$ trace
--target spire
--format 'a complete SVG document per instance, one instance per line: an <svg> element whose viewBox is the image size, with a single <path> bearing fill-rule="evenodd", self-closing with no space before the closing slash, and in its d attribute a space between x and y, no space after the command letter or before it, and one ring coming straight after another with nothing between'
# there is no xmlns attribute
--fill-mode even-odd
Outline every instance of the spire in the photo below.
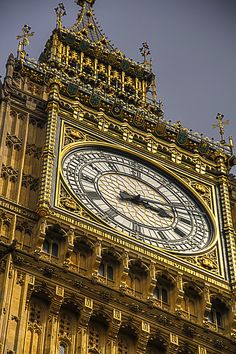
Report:
<svg viewBox="0 0 236 354"><path fill-rule="evenodd" d="M110 43L101 29L96 18L92 7L96 0L75 0L76 4L82 7L81 11L78 15L76 22L69 30L73 32L80 36L86 41L92 42L100 45L102 50L106 49L109 51L117 51Z"/></svg>

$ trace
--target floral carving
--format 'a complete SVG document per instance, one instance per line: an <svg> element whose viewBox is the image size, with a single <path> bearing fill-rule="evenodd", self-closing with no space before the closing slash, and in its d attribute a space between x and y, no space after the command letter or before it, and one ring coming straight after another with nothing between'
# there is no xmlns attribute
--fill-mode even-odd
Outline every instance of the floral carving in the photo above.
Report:
<svg viewBox="0 0 236 354"><path fill-rule="evenodd" d="M29 185L30 189L30 190L37 191L39 184L39 178L36 178L30 175L27 175L23 174L22 179L22 186L26 187L26 189Z"/></svg>
<svg viewBox="0 0 236 354"><path fill-rule="evenodd" d="M219 273L219 267L216 250L212 251L212 252L202 256L190 257L186 257L185 259L191 263L192 263L208 270L214 273Z"/></svg>
<svg viewBox="0 0 236 354"><path fill-rule="evenodd" d="M74 128L70 127L66 127L65 131L64 142L64 146L65 146L74 142L81 141L90 141L94 140L91 136L87 134L77 130Z"/></svg>
<svg viewBox="0 0 236 354"><path fill-rule="evenodd" d="M31 156L31 155L36 158L39 159L41 156L42 152L42 148L37 146L34 144L27 144L26 149L26 154L27 154Z"/></svg>
<svg viewBox="0 0 236 354"><path fill-rule="evenodd" d="M210 208L211 206L211 192L210 187L207 186L201 183L197 182L191 181L191 185L200 195L208 205Z"/></svg>
<svg viewBox="0 0 236 354"><path fill-rule="evenodd" d="M34 117L30 117L29 119L29 123L33 125L35 125L40 128L42 129L44 127L45 123L45 122L41 120Z"/></svg>
<svg viewBox="0 0 236 354"><path fill-rule="evenodd" d="M84 217L88 219L91 219L90 215L69 195L63 187L61 187L61 191L59 201L59 206L68 211L73 212L77 215Z"/></svg>
<svg viewBox="0 0 236 354"><path fill-rule="evenodd" d="M19 174L19 170L17 169L15 169L10 166L5 166L5 164L3 164L2 167L1 177L2 177L7 180L9 179L12 182L16 182Z"/></svg>
<svg viewBox="0 0 236 354"><path fill-rule="evenodd" d="M23 139L18 138L16 135L12 135L8 133L7 134L6 141L6 145L11 148L13 147L15 149L19 151L22 147Z"/></svg>

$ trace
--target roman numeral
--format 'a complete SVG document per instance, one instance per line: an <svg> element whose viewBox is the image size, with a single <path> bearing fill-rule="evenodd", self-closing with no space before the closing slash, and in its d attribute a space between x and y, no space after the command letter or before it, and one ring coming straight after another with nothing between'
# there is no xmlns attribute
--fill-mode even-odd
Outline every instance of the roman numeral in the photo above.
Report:
<svg viewBox="0 0 236 354"><path fill-rule="evenodd" d="M191 221L188 219L182 218L184 217L179 217L179 221L180 221L186 224L191 225Z"/></svg>
<svg viewBox="0 0 236 354"><path fill-rule="evenodd" d="M163 231L158 231L158 233L161 239L164 240L168 240L168 236L167 238Z"/></svg>
<svg viewBox="0 0 236 354"><path fill-rule="evenodd" d="M108 209L110 210L106 211L105 215L110 218L114 218L118 215L117 211L113 209Z"/></svg>
<svg viewBox="0 0 236 354"><path fill-rule="evenodd" d="M141 174L139 170L135 169L132 169L131 172L133 176L137 178L141 178Z"/></svg>
<svg viewBox="0 0 236 354"><path fill-rule="evenodd" d="M95 191L87 191L86 193L89 198L94 200L98 200L101 199L100 195Z"/></svg>
<svg viewBox="0 0 236 354"><path fill-rule="evenodd" d="M83 174L81 175L81 179L93 184L94 182L94 178L90 176Z"/></svg>
<svg viewBox="0 0 236 354"><path fill-rule="evenodd" d="M111 170L116 172L119 171L117 165L116 164L111 162L107 162L108 166L112 169Z"/></svg>
<svg viewBox="0 0 236 354"><path fill-rule="evenodd" d="M182 237L185 237L186 235L182 230L177 227L175 227L174 230L175 233Z"/></svg>
<svg viewBox="0 0 236 354"><path fill-rule="evenodd" d="M136 233L140 233L141 230L140 225L136 224L138 223L133 223L132 226L133 232Z"/></svg>
<svg viewBox="0 0 236 354"><path fill-rule="evenodd" d="M96 165L92 164L89 166L95 171L98 173L102 172L101 171Z"/></svg>

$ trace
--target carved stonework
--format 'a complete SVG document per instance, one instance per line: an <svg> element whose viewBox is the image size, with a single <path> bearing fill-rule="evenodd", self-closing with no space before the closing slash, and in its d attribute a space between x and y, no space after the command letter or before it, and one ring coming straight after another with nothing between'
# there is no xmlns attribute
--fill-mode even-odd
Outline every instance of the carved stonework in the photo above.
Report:
<svg viewBox="0 0 236 354"><path fill-rule="evenodd" d="M79 141L91 141L95 140L92 136L83 132L77 130L77 129L67 126L65 128L64 142L64 146L65 146L72 143Z"/></svg>
<svg viewBox="0 0 236 354"><path fill-rule="evenodd" d="M72 212L77 215L78 215L87 219L92 219L91 217L73 198L73 197L68 194L65 189L61 186L61 188L59 200L59 206L64 209L68 211Z"/></svg>
<svg viewBox="0 0 236 354"><path fill-rule="evenodd" d="M208 205L210 208L211 206L211 192L210 187L207 186L201 183L193 181L191 181L191 185L201 197Z"/></svg>
<svg viewBox="0 0 236 354"><path fill-rule="evenodd" d="M217 254L216 250L213 250L213 251L207 254L202 256L188 257L187 257L184 259L191 263L192 263L214 273L220 274L219 273L219 265L218 261Z"/></svg>
<svg viewBox="0 0 236 354"><path fill-rule="evenodd" d="M12 168L14 167L9 166L5 166L5 164L3 164L2 167L1 177L3 177L5 179L15 183L17 180L19 174L19 170L17 169Z"/></svg>
<svg viewBox="0 0 236 354"><path fill-rule="evenodd" d="M3 225L5 225L9 226L11 223L11 218L2 210L0 210L0 221L1 221Z"/></svg>
<svg viewBox="0 0 236 354"><path fill-rule="evenodd" d="M34 157L38 159L41 157L42 152L42 148L37 146L34 144L27 144L26 149L26 154L27 154Z"/></svg>
<svg viewBox="0 0 236 354"><path fill-rule="evenodd" d="M212 201L211 190L208 186L204 184L191 179L190 178L181 176L182 179L197 192L202 199L206 202L209 207L212 207Z"/></svg>
<svg viewBox="0 0 236 354"><path fill-rule="evenodd" d="M22 220L24 221L18 220L16 224L16 230L18 230L22 232L26 233L30 235L32 235L32 232L33 226L28 223L29 222Z"/></svg>
<svg viewBox="0 0 236 354"><path fill-rule="evenodd" d="M6 145L11 148L13 147L15 149L19 151L22 147L23 139L18 138L16 135L12 135L8 133L7 134L6 141Z"/></svg>
<svg viewBox="0 0 236 354"><path fill-rule="evenodd" d="M26 274L22 272L18 271L17 272L17 277L16 284L18 284L22 286L25 282Z"/></svg>
<svg viewBox="0 0 236 354"><path fill-rule="evenodd" d="M30 187L30 190L37 191L37 190L39 186L39 178L36 178L31 175L25 175L23 172L22 181L22 186L27 187L25 188Z"/></svg>
<svg viewBox="0 0 236 354"><path fill-rule="evenodd" d="M25 113L20 112L15 110L11 110L10 112L10 116L13 118L17 118L21 120L23 120L27 118L27 114Z"/></svg>
<svg viewBox="0 0 236 354"><path fill-rule="evenodd" d="M42 128L44 127L45 123L45 122L38 118L34 117L30 117L29 122L30 124L35 125L39 128L43 129Z"/></svg>

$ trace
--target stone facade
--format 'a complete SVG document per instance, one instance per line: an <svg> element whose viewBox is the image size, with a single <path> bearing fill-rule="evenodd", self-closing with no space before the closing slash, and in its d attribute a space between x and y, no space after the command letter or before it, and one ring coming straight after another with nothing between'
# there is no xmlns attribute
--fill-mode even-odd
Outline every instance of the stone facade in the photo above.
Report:
<svg viewBox="0 0 236 354"><path fill-rule="evenodd" d="M218 354L234 354L236 350L236 241L236 181L229 171L235 160L228 146L211 142L183 128L180 123L171 125L164 120L161 105L156 103L154 77L146 60L143 65L135 63L113 48L98 29L91 7L94 1L81 0L77 3L83 8L75 25L70 29L62 28L63 4L56 9L57 25L38 62L27 59L24 41L20 42L17 59L9 55L5 80L1 89L0 124L1 139L0 174L0 353L31 354L85 354L89 353L112 354ZM65 152L76 146L101 146L106 145L135 154L167 171L199 200L212 217L214 228L214 242L200 253L184 255L153 247L120 232L95 215L70 191L62 175L62 162ZM147 91L152 86L153 98L148 102Z"/></svg>

